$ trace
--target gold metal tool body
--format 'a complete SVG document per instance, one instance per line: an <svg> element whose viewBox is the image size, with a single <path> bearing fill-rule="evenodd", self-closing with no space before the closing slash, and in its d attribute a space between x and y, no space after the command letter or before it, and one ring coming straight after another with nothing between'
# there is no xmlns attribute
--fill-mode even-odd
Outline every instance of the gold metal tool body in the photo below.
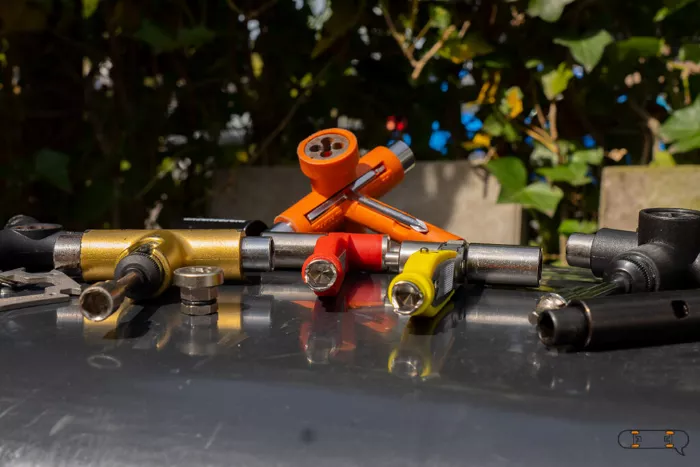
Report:
<svg viewBox="0 0 700 467"><path fill-rule="evenodd" d="M161 292L171 284L173 271L179 267L205 265L222 267L226 279L242 279L242 269L240 247L243 236L240 231L219 229L193 230L87 230L82 237L80 251L80 263L83 279L87 281L99 281L113 278L116 266L127 255L137 252L146 254L156 261L163 271L164 279L162 286L157 293Z"/></svg>

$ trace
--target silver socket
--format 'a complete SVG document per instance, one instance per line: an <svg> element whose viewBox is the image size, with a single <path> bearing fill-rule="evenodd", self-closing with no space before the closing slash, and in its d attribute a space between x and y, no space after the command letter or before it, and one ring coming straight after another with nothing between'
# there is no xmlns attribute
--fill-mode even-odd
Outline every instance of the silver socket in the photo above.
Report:
<svg viewBox="0 0 700 467"><path fill-rule="evenodd" d="M271 271L273 268L273 241L266 237L247 236L242 238L240 247L241 251L241 263L243 271Z"/></svg>
<svg viewBox="0 0 700 467"><path fill-rule="evenodd" d="M542 260L542 253L540 248L534 247L503 245L479 244L472 243L468 246L466 261L466 279L470 282L481 282L492 285L504 285L538 287L541 278Z"/></svg>
<svg viewBox="0 0 700 467"><path fill-rule="evenodd" d="M262 233L262 237L271 238L273 245L273 269L300 269L306 260L314 251L318 239L327 234L294 233L278 232L267 231Z"/></svg>
<svg viewBox="0 0 700 467"><path fill-rule="evenodd" d="M390 145L388 149L393 152L400 161L405 174L408 172L415 166L416 161L414 153L406 143L402 141L398 141Z"/></svg>
<svg viewBox="0 0 700 467"><path fill-rule="evenodd" d="M63 272L68 275L76 276L80 275L81 267L80 262L81 244L83 233L77 232L63 232L58 237L54 246L53 255L54 268Z"/></svg>
<svg viewBox="0 0 700 467"><path fill-rule="evenodd" d="M566 257L567 263L571 266L589 269L591 266L591 254L595 238L595 234L585 234L575 233L570 235L566 244Z"/></svg>

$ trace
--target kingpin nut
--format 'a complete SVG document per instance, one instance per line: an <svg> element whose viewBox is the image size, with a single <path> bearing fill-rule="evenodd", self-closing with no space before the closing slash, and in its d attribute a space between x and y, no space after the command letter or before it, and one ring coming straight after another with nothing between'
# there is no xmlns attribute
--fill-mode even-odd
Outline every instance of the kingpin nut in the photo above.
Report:
<svg viewBox="0 0 700 467"><path fill-rule="evenodd" d="M407 281L398 281L393 285L391 293L391 302L394 308L395 312L401 315L412 315L423 305L424 299L424 295L416 285Z"/></svg>
<svg viewBox="0 0 700 467"><path fill-rule="evenodd" d="M192 266L177 269L174 273L173 284L180 287L181 305L181 311L188 315L205 315L214 313L219 309L216 302L218 295L218 286L223 284L224 280L224 274L222 269L218 267L204 266Z"/></svg>

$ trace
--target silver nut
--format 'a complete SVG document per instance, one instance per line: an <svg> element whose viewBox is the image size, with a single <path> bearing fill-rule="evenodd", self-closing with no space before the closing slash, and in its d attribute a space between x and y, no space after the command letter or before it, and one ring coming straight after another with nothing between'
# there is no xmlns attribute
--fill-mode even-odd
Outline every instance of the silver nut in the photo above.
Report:
<svg viewBox="0 0 700 467"><path fill-rule="evenodd" d="M181 301L191 303L203 303L215 301L218 296L218 286L224 283L224 274L222 268L210 266L191 266L177 269L174 273L173 284L181 288Z"/></svg>
<svg viewBox="0 0 700 467"><path fill-rule="evenodd" d="M218 310L218 303L214 302L209 304L191 304L181 303L181 312L186 315L191 316L204 316L209 315L216 314Z"/></svg>
<svg viewBox="0 0 700 467"><path fill-rule="evenodd" d="M182 288L196 289L201 288L211 288L224 284L224 273L222 268L211 266L190 266L180 268L174 271L173 284Z"/></svg>
<svg viewBox="0 0 700 467"><path fill-rule="evenodd" d="M180 294L181 300L189 302L199 303L216 301L218 297L218 290L215 286L211 288L197 288L193 289L189 288L180 288Z"/></svg>

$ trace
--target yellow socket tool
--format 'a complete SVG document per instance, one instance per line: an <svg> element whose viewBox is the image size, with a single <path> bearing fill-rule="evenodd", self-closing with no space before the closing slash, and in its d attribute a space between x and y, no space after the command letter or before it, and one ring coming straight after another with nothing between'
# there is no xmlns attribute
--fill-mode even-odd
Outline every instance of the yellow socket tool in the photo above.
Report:
<svg viewBox="0 0 700 467"><path fill-rule="evenodd" d="M396 313L402 315L430 317L435 316L454 293L455 285L455 276L459 268L459 260L458 251L452 250L444 250L430 251L426 249L421 249L409 257L404 266L403 271L394 278L389 285L388 296Z"/></svg>

